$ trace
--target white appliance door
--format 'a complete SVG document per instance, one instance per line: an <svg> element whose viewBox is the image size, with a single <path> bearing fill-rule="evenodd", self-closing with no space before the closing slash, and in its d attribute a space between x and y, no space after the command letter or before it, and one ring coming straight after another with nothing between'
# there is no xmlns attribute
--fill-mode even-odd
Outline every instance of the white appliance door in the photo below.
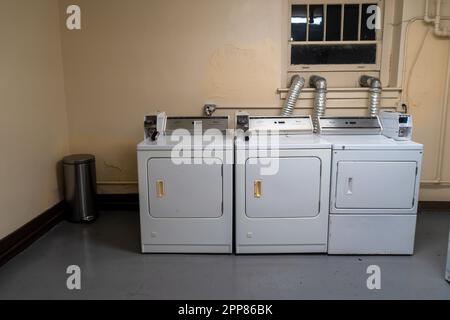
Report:
<svg viewBox="0 0 450 320"><path fill-rule="evenodd" d="M340 161L337 165L336 208L343 209L411 209L414 205L414 199L415 193L417 162L388 162L378 161L374 162L354 161Z"/></svg>
<svg viewBox="0 0 450 320"><path fill-rule="evenodd" d="M174 164L170 158L153 158L148 161L148 173L149 207L150 215L156 218L217 218L221 216L223 208L222 201L223 197L222 164L207 165L185 164L178 165Z"/></svg>
<svg viewBox="0 0 450 320"><path fill-rule="evenodd" d="M246 215L250 218L297 218L314 217L318 215L320 210L321 161L318 157L296 157L292 158L264 158L260 159L252 158L248 159L246 165ZM261 169L270 161L278 161L278 171L273 175L262 175Z"/></svg>

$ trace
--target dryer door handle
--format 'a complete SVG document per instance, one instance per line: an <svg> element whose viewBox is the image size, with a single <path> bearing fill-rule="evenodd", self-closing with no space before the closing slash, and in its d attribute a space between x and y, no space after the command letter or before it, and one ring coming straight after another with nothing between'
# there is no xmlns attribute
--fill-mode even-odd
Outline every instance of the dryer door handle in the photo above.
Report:
<svg viewBox="0 0 450 320"><path fill-rule="evenodd" d="M165 195L164 181L162 180L157 180L156 183L156 190L157 198L163 198Z"/></svg>
<svg viewBox="0 0 450 320"><path fill-rule="evenodd" d="M254 183L254 197L257 198L261 198L262 196L262 181L260 180L255 180Z"/></svg>
<svg viewBox="0 0 450 320"><path fill-rule="evenodd" d="M352 195L353 193L353 177L348 177L347 182L346 194L348 195Z"/></svg>

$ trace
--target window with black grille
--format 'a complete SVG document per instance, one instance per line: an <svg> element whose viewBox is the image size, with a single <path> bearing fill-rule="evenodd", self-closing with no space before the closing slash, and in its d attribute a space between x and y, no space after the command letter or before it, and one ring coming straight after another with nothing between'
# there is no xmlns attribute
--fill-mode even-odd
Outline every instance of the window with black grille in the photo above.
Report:
<svg viewBox="0 0 450 320"><path fill-rule="evenodd" d="M332 65L351 66L378 65L378 55L380 51L381 15L381 1L358 3L354 1L336 4L306 4L293 2L291 6L290 29L290 66L309 66Z"/></svg>

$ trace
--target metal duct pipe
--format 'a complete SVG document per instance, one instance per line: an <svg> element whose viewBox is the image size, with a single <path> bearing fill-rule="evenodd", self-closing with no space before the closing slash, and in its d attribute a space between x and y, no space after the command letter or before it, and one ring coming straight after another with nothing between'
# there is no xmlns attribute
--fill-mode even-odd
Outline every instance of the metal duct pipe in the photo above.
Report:
<svg viewBox="0 0 450 320"><path fill-rule="evenodd" d="M378 115L381 102L382 85L380 80L377 78L370 76L368 76L364 75L366 76L361 76L360 81L360 85L363 87L369 87L369 107L370 117L374 117Z"/></svg>
<svg viewBox="0 0 450 320"><path fill-rule="evenodd" d="M314 102L313 117L314 132L318 133L319 127L319 117L323 116L325 115L326 107L327 83L326 79L316 75L310 76L310 86L316 89L315 94Z"/></svg>
<svg viewBox="0 0 450 320"><path fill-rule="evenodd" d="M292 115L294 110L300 94L305 84L305 80L304 78L299 76L300 75L296 75L292 77L290 89L286 98L285 104L284 104L282 112L282 116L287 117Z"/></svg>

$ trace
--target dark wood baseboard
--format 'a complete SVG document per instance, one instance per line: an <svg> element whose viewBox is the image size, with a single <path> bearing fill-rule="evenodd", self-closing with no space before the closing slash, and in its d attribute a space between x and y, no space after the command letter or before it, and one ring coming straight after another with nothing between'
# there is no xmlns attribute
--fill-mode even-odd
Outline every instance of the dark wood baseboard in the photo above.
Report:
<svg viewBox="0 0 450 320"><path fill-rule="evenodd" d="M57 204L32 220L11 234L0 240L0 266L1 266L25 249L47 232L63 219L66 207L65 202L62 201Z"/></svg>
<svg viewBox="0 0 450 320"><path fill-rule="evenodd" d="M446 202L426 201L422 201L420 202L419 203L419 212L430 211L439 211L450 212L450 202Z"/></svg>
<svg viewBox="0 0 450 320"><path fill-rule="evenodd" d="M97 210L113 210L134 211L139 211L139 196L136 192L132 194L97 194Z"/></svg>

